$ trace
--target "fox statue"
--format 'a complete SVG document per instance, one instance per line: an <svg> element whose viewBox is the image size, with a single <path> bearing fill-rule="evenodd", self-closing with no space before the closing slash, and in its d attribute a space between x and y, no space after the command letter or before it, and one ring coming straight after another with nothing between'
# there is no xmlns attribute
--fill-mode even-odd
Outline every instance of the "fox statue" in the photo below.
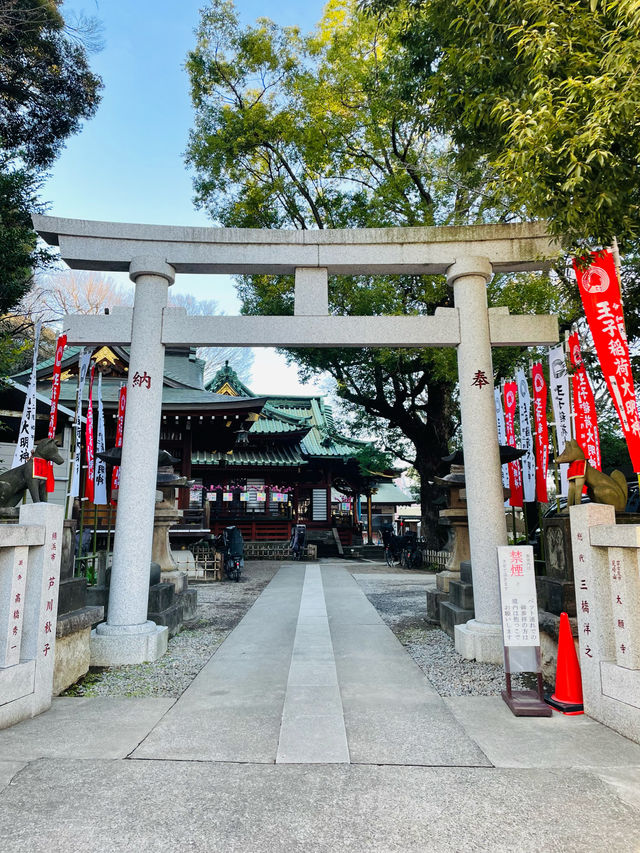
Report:
<svg viewBox="0 0 640 853"><path fill-rule="evenodd" d="M568 506L580 504L584 485L586 484L588 496L593 502L612 505L618 513L624 511L627 503L627 484L624 474L618 470L614 470L610 476L603 473L590 465L582 449L574 438L566 442L563 452L557 458L558 463L570 463L568 475L569 481Z"/></svg>
<svg viewBox="0 0 640 853"><path fill-rule="evenodd" d="M14 507L21 501L26 490L28 490L33 503L47 501L47 485L44 479L36 478L33 473L34 463L32 458L24 463L1 474L0 479L0 507ZM53 438L47 438L38 442L34 451L34 457L50 461L56 464L63 464L64 460L60 453L58 447Z"/></svg>

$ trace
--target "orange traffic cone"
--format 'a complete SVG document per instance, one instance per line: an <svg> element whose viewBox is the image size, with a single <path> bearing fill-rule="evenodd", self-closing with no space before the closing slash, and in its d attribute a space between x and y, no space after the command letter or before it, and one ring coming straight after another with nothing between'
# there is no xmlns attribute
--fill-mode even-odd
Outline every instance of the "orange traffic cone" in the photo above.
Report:
<svg viewBox="0 0 640 853"><path fill-rule="evenodd" d="M554 708L562 712L566 715L584 714L581 674L570 625L567 613L562 612L560 616L555 692L550 696L545 696L545 701Z"/></svg>

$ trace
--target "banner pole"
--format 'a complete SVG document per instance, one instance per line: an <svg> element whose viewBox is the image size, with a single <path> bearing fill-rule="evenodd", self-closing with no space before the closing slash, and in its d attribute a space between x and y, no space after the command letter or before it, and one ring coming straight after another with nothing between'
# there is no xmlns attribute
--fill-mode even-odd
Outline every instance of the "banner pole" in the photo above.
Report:
<svg viewBox="0 0 640 853"><path fill-rule="evenodd" d="M620 293L621 303L623 302L622 285L621 261L618 244L616 235L614 236L612 242L611 249L618 278L620 285Z"/></svg>
<svg viewBox="0 0 640 853"><path fill-rule="evenodd" d="M75 416L72 426L70 446L69 453L67 481L64 518L68 520L71 516L69 512L71 496L72 480L76 446L76 421L78 417L78 413L77 402ZM71 508L73 507L73 503L71 500Z"/></svg>

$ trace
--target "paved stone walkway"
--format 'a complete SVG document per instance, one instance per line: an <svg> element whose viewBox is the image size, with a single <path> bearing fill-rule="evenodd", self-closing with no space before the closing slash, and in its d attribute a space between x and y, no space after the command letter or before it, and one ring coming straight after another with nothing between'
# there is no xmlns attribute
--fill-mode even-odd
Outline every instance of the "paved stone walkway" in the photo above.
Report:
<svg viewBox="0 0 640 853"><path fill-rule="evenodd" d="M440 697L388 629L345 567L334 562L311 565L285 564L180 699L59 698L48 713L0 733L1 851L141 851L385 851L640 851L640 747L585 717L514 718L499 697Z"/></svg>
<svg viewBox="0 0 640 853"><path fill-rule="evenodd" d="M487 758L465 732L417 666L412 662L349 573L340 565L304 566L285 565L179 700L133 754L134 758L282 763L336 763L469 766L489 765Z"/></svg>

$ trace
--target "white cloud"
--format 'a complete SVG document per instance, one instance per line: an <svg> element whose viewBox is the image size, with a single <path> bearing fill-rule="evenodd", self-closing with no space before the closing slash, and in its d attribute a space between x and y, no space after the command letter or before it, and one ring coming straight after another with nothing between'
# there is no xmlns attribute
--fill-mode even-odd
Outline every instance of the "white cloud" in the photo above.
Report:
<svg viewBox="0 0 640 853"><path fill-rule="evenodd" d="M261 395L319 395L325 393L319 381L307 384L300 382L295 365L288 365L284 357L276 352L274 348L253 348L255 358L252 370L252 376L249 386L254 393Z"/></svg>

